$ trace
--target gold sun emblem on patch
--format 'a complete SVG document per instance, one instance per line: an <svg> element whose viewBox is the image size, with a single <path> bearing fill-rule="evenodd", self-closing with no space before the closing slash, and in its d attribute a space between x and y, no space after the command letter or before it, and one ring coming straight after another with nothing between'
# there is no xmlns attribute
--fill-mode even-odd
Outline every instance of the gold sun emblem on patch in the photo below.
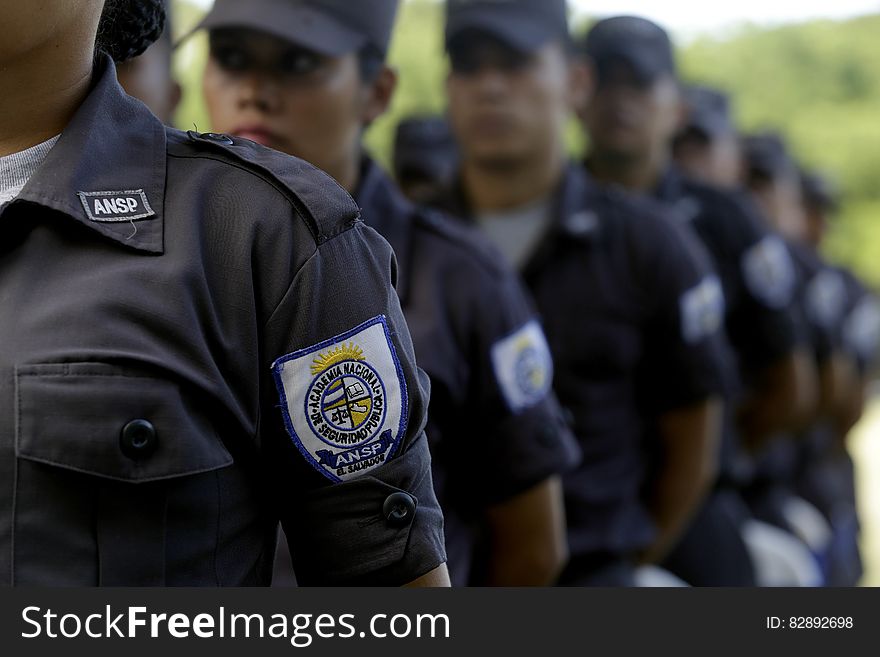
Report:
<svg viewBox="0 0 880 657"><path fill-rule="evenodd" d="M314 359L310 369L313 376L320 374L338 363L345 361L364 361L365 359L362 349L351 341L347 344L343 344L328 352L320 355Z"/></svg>

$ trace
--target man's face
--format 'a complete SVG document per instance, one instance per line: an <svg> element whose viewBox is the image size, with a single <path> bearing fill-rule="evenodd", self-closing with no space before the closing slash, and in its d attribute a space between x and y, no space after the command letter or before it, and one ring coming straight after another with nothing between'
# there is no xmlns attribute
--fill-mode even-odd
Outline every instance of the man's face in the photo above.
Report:
<svg viewBox="0 0 880 657"><path fill-rule="evenodd" d="M532 158L557 145L570 111L571 94L568 62L563 47L553 42L532 53L522 53L482 33L475 33L454 43L450 53L452 69L447 82L450 122L464 159L478 162L485 166L504 168Z"/></svg>
<svg viewBox="0 0 880 657"><path fill-rule="evenodd" d="M803 240L806 236L806 221L799 182L794 174L790 176L781 174L773 178L750 183L749 188L753 196L773 228L787 238L795 240Z"/></svg>
<svg viewBox="0 0 880 657"><path fill-rule="evenodd" d="M333 175L357 154L363 125L364 91L356 52L339 58L323 56L266 33L244 29L219 29L211 32L209 58L203 81L203 90L214 130L243 137L306 160Z"/></svg>
<svg viewBox="0 0 880 657"><path fill-rule="evenodd" d="M622 158L634 158L643 156L669 144L679 125L681 118L682 106L678 83L671 75L664 75L650 80L638 75L634 68L624 61L614 61L600 67L596 92L581 115L595 150Z"/></svg>
<svg viewBox="0 0 880 657"><path fill-rule="evenodd" d="M677 164L685 174L694 179L727 189L732 189L737 187L741 178L741 164L739 142L735 135L719 135L710 137L697 132L689 132L675 142L674 156Z"/></svg>
<svg viewBox="0 0 880 657"><path fill-rule="evenodd" d="M127 93L143 101L162 122L167 124L171 122L174 111L180 99L180 87L172 77L170 52L171 46L167 38L163 38L134 59L117 65L117 73L119 81Z"/></svg>
<svg viewBox="0 0 880 657"><path fill-rule="evenodd" d="M807 242L816 248L819 248L823 242L828 229L828 214L825 209L812 204L805 204L804 207L806 221L805 224L805 235Z"/></svg>

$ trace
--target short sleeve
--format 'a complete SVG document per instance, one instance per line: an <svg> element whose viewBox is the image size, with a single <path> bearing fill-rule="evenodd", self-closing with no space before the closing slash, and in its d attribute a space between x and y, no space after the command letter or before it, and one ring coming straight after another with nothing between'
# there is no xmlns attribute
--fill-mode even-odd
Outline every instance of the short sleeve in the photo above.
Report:
<svg viewBox="0 0 880 657"><path fill-rule="evenodd" d="M724 395L733 385L726 375L729 353L723 331L725 300L721 283L710 263L708 254L693 234L678 224L655 217L656 233L651 240L651 263L645 278L648 282L647 294L652 304L652 312L646 324L645 358L640 368L644 403L655 412L661 413L692 404L716 395Z"/></svg>
<svg viewBox="0 0 880 657"><path fill-rule="evenodd" d="M442 516L432 485L430 458L424 431L429 393L427 378L416 366L413 347L392 282L393 256L390 247L376 232L360 223L320 244L297 273L265 326L262 353L267 378L259 437L268 478L267 487L287 535L298 581L303 584L363 584L400 585L425 574L445 561Z"/></svg>
<svg viewBox="0 0 880 657"><path fill-rule="evenodd" d="M798 324L793 306L798 284L796 268L784 241L765 227L757 209L743 199L729 203L725 237L732 262L729 268L735 281L728 321L728 332L731 342L739 355L742 368L746 375L763 369L789 354L799 345L806 341L804 330Z"/></svg>
<svg viewBox="0 0 880 657"><path fill-rule="evenodd" d="M458 429L444 431L444 440L457 442L452 448L456 470L468 480L468 489L479 496L484 504L502 502L554 475L563 474L578 464L580 451L552 389L553 361L543 330L517 277L512 271L505 269L497 275L484 277L474 301L477 305L469 315L475 320L469 332L472 342L468 349L473 368L465 412L458 420Z"/></svg>

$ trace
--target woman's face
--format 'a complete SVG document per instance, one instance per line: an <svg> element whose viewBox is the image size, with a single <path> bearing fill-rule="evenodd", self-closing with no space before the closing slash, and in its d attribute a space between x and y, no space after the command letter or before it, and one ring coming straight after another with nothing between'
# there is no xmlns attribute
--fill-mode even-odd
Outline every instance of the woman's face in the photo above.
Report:
<svg viewBox="0 0 880 657"><path fill-rule="evenodd" d="M335 176L357 152L364 119L364 86L361 82L357 56L353 54L334 58L321 56L265 33L243 29L215 30L210 36L210 55L203 81L203 90L214 130L241 136L304 159Z"/></svg>
<svg viewBox="0 0 880 657"><path fill-rule="evenodd" d="M6 0L0 0L0 13L3 17L3 36L0 40L0 65L4 65L42 49L58 49L68 43L80 43L91 52L94 46L94 39L103 6L104 0Z"/></svg>

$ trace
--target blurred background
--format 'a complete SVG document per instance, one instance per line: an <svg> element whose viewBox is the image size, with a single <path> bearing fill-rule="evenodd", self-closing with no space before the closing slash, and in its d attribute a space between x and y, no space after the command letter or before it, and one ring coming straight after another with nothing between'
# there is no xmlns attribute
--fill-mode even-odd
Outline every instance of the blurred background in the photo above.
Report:
<svg viewBox="0 0 880 657"><path fill-rule="evenodd" d="M634 14L647 17L666 27L677 41L681 71L686 81L709 84L733 94L736 117L743 131L772 128L784 134L800 162L830 174L843 192L843 206L827 241L826 256L833 262L848 265L876 290L880 291L880 57L880 2L868 0L809 0L789 1L743 0L723 6L672 0L571 0L576 32L584 32L593 20L609 15ZM401 117L414 113L442 113L446 63L442 48L442 4L434 0L405 0L389 58L401 75L392 111L372 126L366 140L378 161L388 164L394 128ZM872 405L852 437L851 450L856 463L863 530L863 552L866 572L862 584L880 587L880 384L875 383ZM178 128L211 130L201 96L201 77L206 55L206 36L199 34L185 42L175 53L174 67L185 94L174 119ZM175 38L189 32L210 5L212 0L173 0ZM576 155L585 148L580 132L572 127L570 148Z"/></svg>

